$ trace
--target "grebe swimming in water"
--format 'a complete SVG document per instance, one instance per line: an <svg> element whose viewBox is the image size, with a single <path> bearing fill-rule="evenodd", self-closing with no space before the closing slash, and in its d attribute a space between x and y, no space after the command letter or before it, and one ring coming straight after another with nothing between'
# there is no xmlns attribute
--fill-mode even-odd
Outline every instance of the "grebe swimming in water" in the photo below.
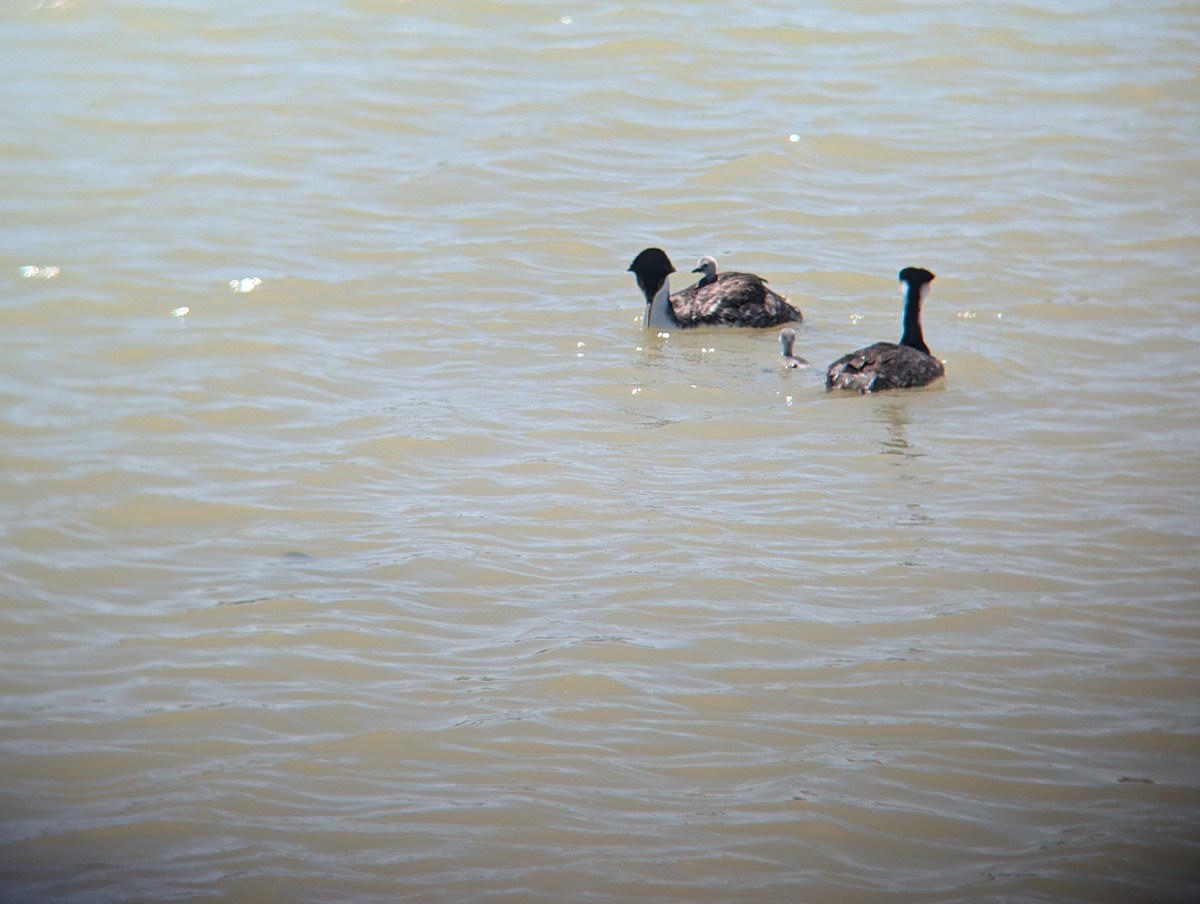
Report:
<svg viewBox="0 0 1200 904"><path fill-rule="evenodd" d="M802 314L781 295L767 288L764 280L752 274L736 273L716 273L716 262L711 258L702 258L696 272L704 272L704 277L695 285L672 295L669 290L669 274L676 272L667 255L659 248L647 248L637 256L628 269L634 273L646 299L647 306L643 324L646 329L670 329L712 326L768 327L802 319ZM711 262L711 273L705 267L705 260Z"/></svg>
<svg viewBox="0 0 1200 904"><path fill-rule="evenodd" d="M811 366L807 360L793 355L794 346L796 339L796 331L789 327L781 330L779 338L782 346L781 357L781 364L785 369L802 368L807 368Z"/></svg>
<svg viewBox="0 0 1200 904"><path fill-rule="evenodd" d="M921 308L935 274L920 268L908 267L899 272L899 279L907 285L902 336L899 343L879 342L846 355L829 365L826 375L826 390L845 389L863 393L902 388L912 388L926 386L944 375L944 363L931 355L924 340L921 323Z"/></svg>

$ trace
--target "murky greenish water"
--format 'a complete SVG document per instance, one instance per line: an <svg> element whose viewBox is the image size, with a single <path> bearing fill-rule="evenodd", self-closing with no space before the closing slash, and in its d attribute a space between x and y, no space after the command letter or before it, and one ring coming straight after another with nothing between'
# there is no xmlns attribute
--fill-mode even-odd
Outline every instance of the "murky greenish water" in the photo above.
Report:
<svg viewBox="0 0 1200 904"><path fill-rule="evenodd" d="M1200 247L1198 8L1171 0L591 4L357 0L243 5L20 0L0 11L0 336L0 900L14 901L1192 902L1200 895L1200 453L1200 305L1193 272ZM877 397L827 398L818 372L782 372L775 330L644 335L629 260L647 244L666 248L684 277L702 253L766 276L805 311L797 352L819 363L900 330L896 272L911 263L937 272L924 332L949 373L938 389Z"/></svg>

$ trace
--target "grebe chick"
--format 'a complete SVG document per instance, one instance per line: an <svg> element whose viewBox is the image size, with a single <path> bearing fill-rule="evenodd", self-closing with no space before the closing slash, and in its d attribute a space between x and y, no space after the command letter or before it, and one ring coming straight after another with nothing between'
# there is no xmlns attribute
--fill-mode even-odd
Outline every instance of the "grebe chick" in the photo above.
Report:
<svg viewBox="0 0 1200 904"><path fill-rule="evenodd" d="M780 331L780 339L782 348L781 355L781 364L785 369L802 368L807 368L811 366L807 360L793 355L794 346L796 339L796 331L789 327Z"/></svg>
<svg viewBox="0 0 1200 904"><path fill-rule="evenodd" d="M862 393L926 386L944 375L944 363L931 355L924 339L921 324L921 310L923 302L935 277L930 271L919 268L907 267L899 272L899 280L907 285L902 336L899 343L879 342L846 355L829 365L826 374L826 390L845 389Z"/></svg>
<svg viewBox="0 0 1200 904"><path fill-rule="evenodd" d="M785 297L767 288L764 280L752 274L723 273L718 276L713 260L713 280L707 283L708 273L698 284L671 295L669 288L669 275L676 271L666 254L659 248L647 248L637 255L628 269L634 273L646 299L647 306L643 324L646 329L671 329L707 326L768 327L801 320L803 315Z"/></svg>
<svg viewBox="0 0 1200 904"><path fill-rule="evenodd" d="M693 273L701 273L702 275L696 286L705 286L717 281L717 263L715 258L709 255L705 255L698 260L697 267L692 270Z"/></svg>

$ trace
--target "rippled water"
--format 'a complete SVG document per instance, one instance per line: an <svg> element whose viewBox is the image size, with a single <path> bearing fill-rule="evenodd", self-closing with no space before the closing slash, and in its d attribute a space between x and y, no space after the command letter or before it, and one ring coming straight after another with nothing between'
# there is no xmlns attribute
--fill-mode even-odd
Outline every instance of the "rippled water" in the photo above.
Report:
<svg viewBox="0 0 1200 904"><path fill-rule="evenodd" d="M14 901L1191 901L1200 894L1200 577L1197 252L1200 248L1198 9L1175 0L1103 0L637 4L426 2L96 4L31 0L0 11L1 464L0 899ZM685 277L701 253L765 275L805 311L797 352L819 363L900 331L896 270L912 263L937 272L924 332L949 372L943 387L874 398L826 397L818 372L781 372L775 331L642 334L640 296L625 266L646 245L662 245Z"/></svg>

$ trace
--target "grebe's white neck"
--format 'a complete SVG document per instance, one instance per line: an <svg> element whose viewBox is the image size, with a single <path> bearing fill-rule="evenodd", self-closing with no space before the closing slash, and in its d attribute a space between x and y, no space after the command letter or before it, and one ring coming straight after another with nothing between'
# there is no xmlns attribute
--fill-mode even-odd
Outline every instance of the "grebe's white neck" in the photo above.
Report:
<svg viewBox="0 0 1200 904"><path fill-rule="evenodd" d="M678 324L670 304L669 276L664 276L662 283L646 310L644 317L644 329L667 330L676 328Z"/></svg>

